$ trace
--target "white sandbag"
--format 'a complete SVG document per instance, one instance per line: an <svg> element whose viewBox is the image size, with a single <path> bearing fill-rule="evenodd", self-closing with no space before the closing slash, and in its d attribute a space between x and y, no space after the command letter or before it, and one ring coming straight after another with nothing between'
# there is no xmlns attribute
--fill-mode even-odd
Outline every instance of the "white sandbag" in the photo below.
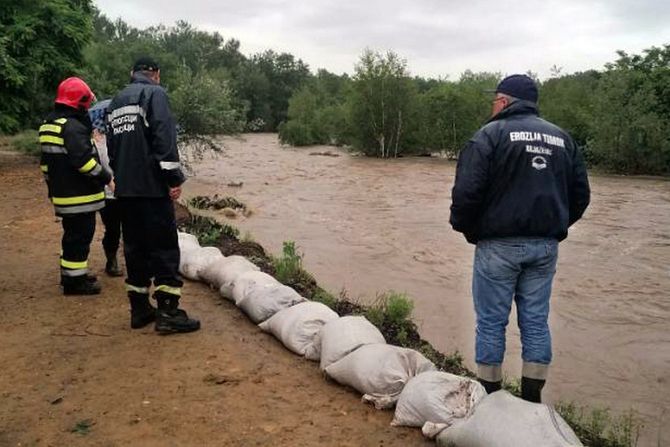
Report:
<svg viewBox="0 0 670 447"><path fill-rule="evenodd" d="M197 239L197 237L188 233L178 232L178 242L181 253L182 252L188 251L193 249L200 248L200 245Z"/></svg>
<svg viewBox="0 0 670 447"><path fill-rule="evenodd" d="M363 401L373 403L377 409L385 409L392 408L408 380L418 374L427 371L435 370L434 364L427 359L420 353L414 350L386 344L369 344L360 347L325 369L326 374L340 383L351 387L364 394Z"/></svg>
<svg viewBox="0 0 670 447"><path fill-rule="evenodd" d="M421 427L428 422L443 424L450 426L455 422L466 418L470 416L479 402L486 396L486 392L481 384L473 380L444 372L434 371L428 371L420 374L409 380L401 393L397 403L392 425L397 426L410 426Z"/></svg>
<svg viewBox="0 0 670 447"><path fill-rule="evenodd" d="M227 278L226 272L229 268L231 266L235 264L245 264L251 270L259 270L256 266L242 256L236 255L232 255L215 261L211 263L199 273L199 278L215 289L220 289L226 280Z"/></svg>
<svg viewBox="0 0 670 447"><path fill-rule="evenodd" d="M243 273L237 276L233 282L232 299L235 303L237 305L246 298L248 291L253 290L257 292L259 288L266 287L273 287L280 284L275 278L268 274L260 271L251 270Z"/></svg>
<svg viewBox="0 0 670 447"><path fill-rule="evenodd" d="M200 248L187 251L181 254L183 260L181 263L180 273L187 278L193 280L199 280L199 272L205 268L210 264L218 260L223 258L223 256L218 248L214 247L202 247Z"/></svg>
<svg viewBox="0 0 670 447"><path fill-rule="evenodd" d="M331 364L341 359L361 346L369 344L382 344L387 343L379 330L363 316L346 316L330 322L325 325L320 333L321 345L321 352L320 367L323 371Z"/></svg>
<svg viewBox="0 0 670 447"><path fill-rule="evenodd" d="M237 259L225 264L224 268L218 274L217 281L221 283L219 291L222 296L227 299L232 300L232 295L235 282L240 275L252 271L260 271L260 268L241 256L236 256Z"/></svg>
<svg viewBox="0 0 670 447"><path fill-rule="evenodd" d="M243 310L252 321L259 323L269 318L281 310L305 301L307 300L300 295L292 288L276 282L274 283L253 282L247 283L244 297L240 302L236 303L239 308Z"/></svg>
<svg viewBox="0 0 670 447"><path fill-rule="evenodd" d="M293 352L315 361L319 361L321 352L320 339L316 336L327 322L340 318L335 312L325 305L319 302L307 301L280 311L259 325L262 330L273 334L287 348Z"/></svg>
<svg viewBox="0 0 670 447"><path fill-rule="evenodd" d="M469 419L454 424L439 434L437 440L439 446L470 447L487 447L491 446L502 447L572 447L583 446L573 431L559 414L551 407L547 405L527 402L510 394L506 391L502 390L487 396L478 404L474 413Z"/></svg>

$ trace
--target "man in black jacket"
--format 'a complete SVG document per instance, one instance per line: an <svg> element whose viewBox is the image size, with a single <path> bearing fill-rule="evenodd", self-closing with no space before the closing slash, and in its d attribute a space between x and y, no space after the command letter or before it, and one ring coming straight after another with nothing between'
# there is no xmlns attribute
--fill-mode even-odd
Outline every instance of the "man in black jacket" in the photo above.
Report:
<svg viewBox="0 0 670 447"><path fill-rule="evenodd" d="M479 379L489 393L501 389L502 365L505 349L505 333L513 299L516 303L522 346L522 398L539 403L552 355L548 318L551 289L556 266L559 242L567 237L568 228L580 218L589 204L590 191L585 164L576 144L564 130L540 118L537 105L538 91L534 81L525 75L512 75L502 80L496 87L491 119L474 135L460 154L453 188L450 223L455 230L463 233L469 243L476 244L473 274L473 296L477 321L476 334L476 359Z"/></svg>
<svg viewBox="0 0 670 447"><path fill-rule="evenodd" d="M62 242L62 252L60 260L61 284L65 295L92 295L100 293L101 288L94 276L88 274L88 256L95 229L95 212L105 206L103 186L109 184L113 189L112 174L102 166L98 155L91 143L92 126L87 111L95 97L88 85L81 78L72 77L62 81L58 87L54 110L48 115L39 129L39 141L41 145L41 155L40 168L44 175L48 189L49 197L53 204L56 215L61 217L64 231Z"/></svg>
<svg viewBox="0 0 670 447"><path fill-rule="evenodd" d="M179 199L185 177L180 166L176 143L176 131L166 92L160 85L160 68L154 60L145 57L137 60L131 72L131 83L113 99L108 109L108 126L107 139L110 164L115 174L116 188L115 192L121 211L122 227L127 273L126 286L131 308L131 328L141 328L156 320L155 329L160 333L190 332L200 329L200 321L191 318L178 307L183 283L178 273L180 256L173 200ZM155 286L154 295L158 305L157 312L149 302L149 291L152 277Z"/></svg>

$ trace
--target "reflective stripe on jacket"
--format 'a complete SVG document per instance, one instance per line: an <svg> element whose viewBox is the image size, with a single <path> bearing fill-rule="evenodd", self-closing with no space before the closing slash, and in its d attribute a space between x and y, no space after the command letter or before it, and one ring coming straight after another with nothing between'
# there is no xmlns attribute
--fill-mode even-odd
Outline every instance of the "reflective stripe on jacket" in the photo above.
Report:
<svg viewBox="0 0 670 447"><path fill-rule="evenodd" d="M176 144L176 132L175 123L169 107L167 95L164 89L140 73L134 73L131 84L114 97L107 111L108 126L107 131L107 145L110 165L115 174L115 197L136 197L159 198L168 196L169 188L179 186L186 180L182 171Z"/></svg>
<svg viewBox="0 0 670 447"><path fill-rule="evenodd" d="M104 196L103 186L111 181L111 173L101 166L97 152L91 144L90 124L82 112L57 105L55 111L49 115L39 129L39 140L42 150L40 168L46 179L49 195L57 215L68 215L96 211L104 207Z"/></svg>

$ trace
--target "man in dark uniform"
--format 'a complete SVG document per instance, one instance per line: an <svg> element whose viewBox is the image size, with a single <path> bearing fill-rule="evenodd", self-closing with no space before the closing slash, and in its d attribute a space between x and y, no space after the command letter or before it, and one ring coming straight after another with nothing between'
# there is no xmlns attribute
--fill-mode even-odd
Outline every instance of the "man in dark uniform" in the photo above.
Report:
<svg viewBox="0 0 670 447"><path fill-rule="evenodd" d="M65 295L92 295L100 293L101 288L95 277L89 274L88 265L88 256L95 229L95 213L105 206L104 186L108 184L113 189L112 174L101 165L98 155L91 143L92 126L87 111L95 97L88 85L80 78L72 77L65 80L58 86L54 109L47 117L39 129L39 141L41 145L41 157L40 168L46 179L49 196L54 206L56 215L61 217L64 231L62 242L62 254L60 260L61 284Z"/></svg>
<svg viewBox="0 0 670 447"><path fill-rule="evenodd" d="M108 126L107 141L111 167L114 172L116 186L115 195L120 206L127 273L126 286L131 308L131 328L143 327L156 320L155 329L160 333L190 332L200 329L200 321L191 318L178 307L183 283L178 273L180 256L173 200L179 199L185 177L181 169L176 143L176 131L166 92L160 85L160 67L152 58L143 57L137 60L131 72L131 83L114 98L108 108ZM157 312L149 302L149 290L152 278L155 288L153 295L158 305Z"/></svg>
<svg viewBox="0 0 670 447"><path fill-rule="evenodd" d="M505 334L512 303L516 302L522 346L522 398L539 403L552 355L548 319L550 295L558 254L558 243L567 237L568 228L582 216L589 203L590 191L585 164L576 144L564 130L540 118L537 105L538 91L534 81L526 75L512 75L502 80L496 87L491 119L474 135L460 154L453 188L450 223L455 230L464 233L467 241L476 245L473 278L473 296L477 322L476 331L476 360L479 379L489 393L501 389L502 365L505 349Z"/></svg>

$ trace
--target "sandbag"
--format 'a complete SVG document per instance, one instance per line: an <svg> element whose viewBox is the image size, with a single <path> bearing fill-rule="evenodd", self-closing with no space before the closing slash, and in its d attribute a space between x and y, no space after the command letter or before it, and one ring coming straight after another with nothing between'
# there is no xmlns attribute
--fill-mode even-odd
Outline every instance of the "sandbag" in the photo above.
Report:
<svg viewBox="0 0 670 447"><path fill-rule="evenodd" d="M223 256L218 248L214 247L201 247L201 248L190 250L182 253L183 261L182 266L180 269L180 273L187 278L193 280L199 280L199 273L210 264L218 260L223 258Z"/></svg>
<svg viewBox="0 0 670 447"><path fill-rule="evenodd" d="M323 371L331 364L341 359L361 346L369 344L382 344L387 343L379 330L363 316L346 316L330 322L324 326L319 335L321 342L321 352L320 367Z"/></svg>
<svg viewBox="0 0 670 447"><path fill-rule="evenodd" d="M252 290L258 291L259 288L266 287L274 287L280 283L273 277L264 272L251 270L243 273L237 276L233 282L232 299L235 303L237 305L247 297L247 291Z"/></svg>
<svg viewBox="0 0 670 447"><path fill-rule="evenodd" d="M502 390L487 396L478 404L474 413L469 419L454 424L440 433L437 438L438 445L442 446L467 447L539 447L572 447L583 446L573 431L559 414L551 407L547 405L527 402L510 394L506 391Z"/></svg>
<svg viewBox="0 0 670 447"><path fill-rule="evenodd" d="M215 261L211 263L205 268L200 271L199 274L200 279L216 289L220 289L226 280L227 278L226 272L232 265L239 264L244 264L248 266L250 270L258 270L258 268L242 256L236 255L232 255Z"/></svg>
<svg viewBox="0 0 670 447"><path fill-rule="evenodd" d="M197 239L197 237L188 233L178 232L178 241L180 252L183 252L198 248L200 248L200 245Z"/></svg>
<svg viewBox="0 0 670 447"><path fill-rule="evenodd" d="M275 283L251 282L246 285L244 297L240 302L236 303L239 308L242 309L253 322L259 323L269 318L281 310L305 301L307 300L298 294L295 290L290 287L286 286L275 281Z"/></svg>
<svg viewBox="0 0 670 447"><path fill-rule="evenodd" d="M217 279L221 284L219 291L222 296L227 299L232 300L232 295L235 282L240 275L252 271L260 271L260 268L241 256L237 256L238 259L233 260L225 265L222 271L219 272Z"/></svg>
<svg viewBox="0 0 670 447"><path fill-rule="evenodd" d="M363 401L373 403L377 409L383 409L392 408L408 380L418 374L427 371L435 370L434 364L427 359L420 353L414 350L386 344L369 344L360 347L336 362L329 365L325 370L327 375L342 384L350 386L363 394Z"/></svg>
<svg viewBox="0 0 670 447"><path fill-rule="evenodd" d="M262 330L273 334L287 348L297 354L301 355L310 360L318 361L320 357L321 346L317 334L327 322L340 318L337 314L323 303L307 301L280 311L259 325Z"/></svg>
<svg viewBox="0 0 670 447"><path fill-rule="evenodd" d="M430 371L419 374L408 381L398 399L392 425L397 426L410 426L421 427L428 422L443 424L450 426L455 422L469 417L486 393L482 385L474 380L439 371Z"/></svg>

